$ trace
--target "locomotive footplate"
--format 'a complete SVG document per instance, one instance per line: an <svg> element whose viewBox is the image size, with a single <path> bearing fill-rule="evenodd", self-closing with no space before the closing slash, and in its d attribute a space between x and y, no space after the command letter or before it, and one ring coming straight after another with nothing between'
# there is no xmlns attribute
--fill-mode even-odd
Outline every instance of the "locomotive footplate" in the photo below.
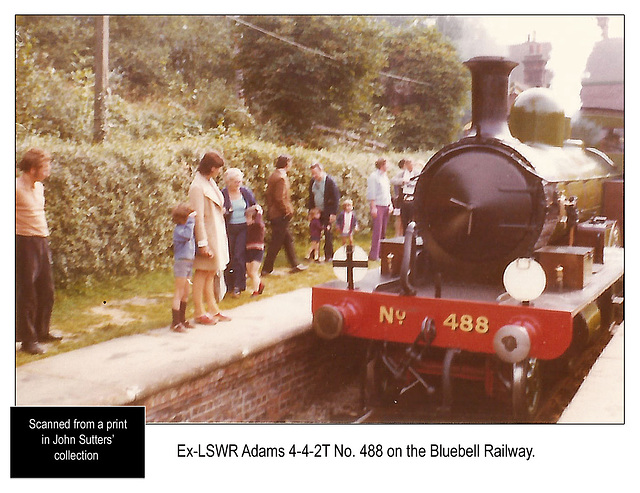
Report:
<svg viewBox="0 0 640 493"><path fill-rule="evenodd" d="M473 352L495 354L493 338L501 327L512 325L533 325L526 328L531 334L531 357L546 359L557 359L569 348L573 335L573 320L584 310L611 291L617 300L622 294L612 286L620 284L624 273L624 250L620 248L606 248L604 264L594 264L594 272L584 290L547 291L527 306L505 295L502 286L443 282L441 299L434 297L434 285L420 284L414 296L401 295L402 287L389 282L377 269L371 269L365 278L356 285L354 290L347 290L344 282L336 281L312 287L312 310L315 322L325 318L318 315L330 310L332 316L326 318L336 321L340 330L331 330L332 337L343 335L365 339L413 344L420 332L423 320L428 317L434 321L438 332L432 343L434 347L446 348L451 347ZM376 290L381 285L389 286L387 291Z"/></svg>
<svg viewBox="0 0 640 493"><path fill-rule="evenodd" d="M526 304L509 297L501 286L445 281L439 287L422 278L415 288L415 294L409 296L401 283L382 275L379 269L373 269L350 291L340 280L313 287L312 292L313 329L325 339L347 336L370 341L365 367L371 395L397 396L413 387L422 386L429 394L434 392L429 376L441 376L442 408L451 407L454 380L484 381L485 393L492 396L494 387L502 392L504 386L512 394L513 408L528 417L538 402L541 362L566 359L583 350L616 315L616 309L623 299L624 251L621 247L605 248L604 264L593 264L593 272L583 289L548 290L536 299Z"/></svg>

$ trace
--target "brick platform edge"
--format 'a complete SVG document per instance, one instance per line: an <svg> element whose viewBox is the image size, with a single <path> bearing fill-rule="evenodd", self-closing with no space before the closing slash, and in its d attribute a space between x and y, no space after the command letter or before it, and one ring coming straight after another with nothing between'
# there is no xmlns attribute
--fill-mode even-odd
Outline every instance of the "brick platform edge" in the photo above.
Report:
<svg viewBox="0 0 640 493"><path fill-rule="evenodd" d="M293 411L302 409L316 396L352 379L358 372L362 361L364 344L356 340L341 338L331 341L320 340L313 332L307 332L279 343L260 352L211 371L207 374L190 380L177 383L173 386L131 403L146 406L147 422L280 422Z"/></svg>

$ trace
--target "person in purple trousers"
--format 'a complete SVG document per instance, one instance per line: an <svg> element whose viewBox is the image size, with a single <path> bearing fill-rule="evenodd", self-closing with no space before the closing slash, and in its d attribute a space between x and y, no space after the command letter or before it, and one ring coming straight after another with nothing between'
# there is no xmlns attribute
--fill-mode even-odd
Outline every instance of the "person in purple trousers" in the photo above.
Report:
<svg viewBox="0 0 640 493"><path fill-rule="evenodd" d="M367 199L370 205L370 212L372 220L372 234L371 247L369 255L369 259L374 261L379 259L380 245L380 240L385 238L389 214L392 207L390 180L387 175L387 161L383 158L379 158L375 164L376 168L368 178L367 185Z"/></svg>

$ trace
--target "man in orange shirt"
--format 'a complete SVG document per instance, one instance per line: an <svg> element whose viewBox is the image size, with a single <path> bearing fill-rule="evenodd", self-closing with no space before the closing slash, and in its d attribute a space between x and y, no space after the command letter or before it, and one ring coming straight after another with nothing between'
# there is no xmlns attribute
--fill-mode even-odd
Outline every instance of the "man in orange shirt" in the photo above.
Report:
<svg viewBox="0 0 640 493"><path fill-rule="evenodd" d="M21 350L31 354L41 354L46 351L39 343L61 339L49 333L50 320L54 301L54 289L49 242L49 232L45 215L45 205L43 181L50 176L51 159L49 154L39 149L31 149L24 154L19 164L19 168L22 172L16 180L16 309L17 339L22 342Z"/></svg>

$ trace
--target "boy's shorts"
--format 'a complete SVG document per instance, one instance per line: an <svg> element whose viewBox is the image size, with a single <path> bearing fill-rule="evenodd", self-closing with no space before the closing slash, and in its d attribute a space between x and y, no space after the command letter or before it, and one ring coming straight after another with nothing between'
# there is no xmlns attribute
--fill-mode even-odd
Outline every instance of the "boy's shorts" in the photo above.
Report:
<svg viewBox="0 0 640 493"><path fill-rule="evenodd" d="M263 250L255 249L247 249L246 252L245 257L245 261L248 263L254 261L261 262L263 258L264 252Z"/></svg>
<svg viewBox="0 0 640 493"><path fill-rule="evenodd" d="M193 260L187 259L176 259L174 262L174 277L191 277L193 266Z"/></svg>

